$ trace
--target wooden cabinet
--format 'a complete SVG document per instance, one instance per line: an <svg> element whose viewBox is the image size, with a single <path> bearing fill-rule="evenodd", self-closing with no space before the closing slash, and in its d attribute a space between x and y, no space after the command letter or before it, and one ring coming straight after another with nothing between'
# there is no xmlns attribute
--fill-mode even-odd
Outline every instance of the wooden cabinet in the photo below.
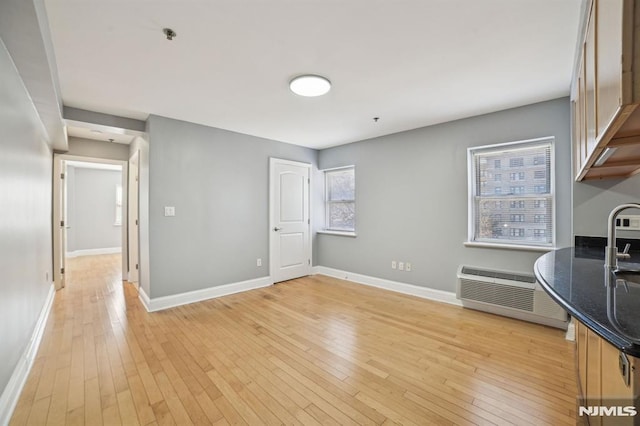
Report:
<svg viewBox="0 0 640 426"><path fill-rule="evenodd" d="M640 364L637 359L624 354L580 322L576 320L576 354L581 405L596 407L616 407L637 406L636 402L640 393L640 381L637 370L640 369ZM589 425L634 425L634 417L609 416L589 416ZM629 374L627 385L626 376L621 369L621 359L628 361ZM640 422L639 418L636 422Z"/></svg>
<svg viewBox="0 0 640 426"><path fill-rule="evenodd" d="M640 100L640 26L636 29L635 22L640 22L640 3L636 6L636 0L591 0L585 22L585 33L580 52L580 57L572 81L572 127L576 180L615 177L628 177L640 172L640 111L638 107Z"/></svg>

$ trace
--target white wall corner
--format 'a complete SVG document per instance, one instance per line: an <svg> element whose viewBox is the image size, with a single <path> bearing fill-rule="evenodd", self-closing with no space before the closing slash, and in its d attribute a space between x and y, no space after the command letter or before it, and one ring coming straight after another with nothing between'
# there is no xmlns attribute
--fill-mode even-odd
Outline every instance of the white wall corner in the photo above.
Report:
<svg viewBox="0 0 640 426"><path fill-rule="evenodd" d="M149 297L144 290L143 286L139 286L138 289L138 293L139 299L143 306L147 312L151 312L150 307L151 302Z"/></svg>
<svg viewBox="0 0 640 426"><path fill-rule="evenodd" d="M4 426L8 425L19 398L32 367L43 335L53 302L55 295L55 289L52 282L38 318L31 338L28 344L20 358L12 374L6 387L0 396L0 425Z"/></svg>
<svg viewBox="0 0 640 426"><path fill-rule="evenodd" d="M322 266L315 266L311 269L313 274L320 274L356 283L370 286L431 300L458 306L462 306L461 300L457 299L455 293L441 290L388 280L349 272Z"/></svg>
<svg viewBox="0 0 640 426"><path fill-rule="evenodd" d="M148 312L153 312L202 301L251 290L266 287L272 285L271 277L268 276L255 279L234 283L227 284L189 292L155 298L150 299L146 293L141 289L139 297Z"/></svg>

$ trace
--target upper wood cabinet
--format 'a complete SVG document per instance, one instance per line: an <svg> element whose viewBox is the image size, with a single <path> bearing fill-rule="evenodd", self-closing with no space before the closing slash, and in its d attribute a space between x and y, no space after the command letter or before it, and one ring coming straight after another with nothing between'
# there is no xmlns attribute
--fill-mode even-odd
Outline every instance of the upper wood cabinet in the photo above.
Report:
<svg viewBox="0 0 640 426"><path fill-rule="evenodd" d="M577 180L616 177L628 177L640 172L640 111L637 107L640 102L640 17L640 3L636 6L636 0L591 0L586 16L585 33L578 63L572 81L572 126L574 153L574 163Z"/></svg>

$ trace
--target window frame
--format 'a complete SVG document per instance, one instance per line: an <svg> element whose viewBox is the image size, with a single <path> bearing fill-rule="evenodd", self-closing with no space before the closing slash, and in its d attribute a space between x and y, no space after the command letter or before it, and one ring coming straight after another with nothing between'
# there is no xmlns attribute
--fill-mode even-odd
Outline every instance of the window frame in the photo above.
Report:
<svg viewBox="0 0 640 426"><path fill-rule="evenodd" d="M553 250L556 246L556 225L557 219L556 210L557 206L556 199L555 160L555 136L547 136L546 137L494 144L470 147L467 149L468 195L468 234L465 246L483 246L497 248L544 251ZM544 145L549 145L549 192L548 199L551 204L550 208L551 230L550 242L538 243L531 241L517 241L482 239L476 239L475 221L476 215L476 187L475 183L476 173L475 155L493 151L497 151L525 149ZM530 198L540 198L537 193L532 193ZM496 197L495 193L483 197L490 198ZM513 194L521 197L523 194Z"/></svg>
<svg viewBox="0 0 640 426"><path fill-rule="evenodd" d="M357 204L356 203L357 197L356 193L357 189L355 186L355 165L346 165L348 166L343 166L325 169L321 170L324 180L324 203L325 207L324 226L320 233L351 236L356 236L357 214L354 213L354 225L353 229L337 229L329 227L330 221L330 205L333 203L342 203L349 202L353 203L355 213L356 211ZM327 183L328 176L333 172L345 171L346 170L352 170L354 178L354 196L353 200L335 200L333 201L329 200L329 187Z"/></svg>

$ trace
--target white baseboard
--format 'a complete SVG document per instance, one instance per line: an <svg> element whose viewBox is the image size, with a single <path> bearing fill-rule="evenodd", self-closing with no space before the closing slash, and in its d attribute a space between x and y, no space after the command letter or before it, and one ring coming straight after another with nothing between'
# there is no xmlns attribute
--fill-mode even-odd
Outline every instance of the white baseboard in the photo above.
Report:
<svg viewBox="0 0 640 426"><path fill-rule="evenodd" d="M409 284L358 274L322 266L316 266L312 268L314 274L321 274L357 283L375 287L418 297L435 301L442 302L458 306L462 306L461 300L457 299L455 293Z"/></svg>
<svg viewBox="0 0 640 426"><path fill-rule="evenodd" d="M260 278L203 289L184 293L161 297L151 299L140 286L139 297L147 312L154 312L178 306L197 302L255 289L266 287L272 285L271 277Z"/></svg>
<svg viewBox="0 0 640 426"><path fill-rule="evenodd" d="M27 346L11 376L8 383L0 396L0 425L8 425L19 398L35 359L43 334L55 295L55 290L52 282L37 321L31 338Z"/></svg>
<svg viewBox="0 0 640 426"><path fill-rule="evenodd" d="M150 305L151 304L149 296L146 293L143 287L139 286L138 291L139 299L142 304L143 305L147 312L151 312Z"/></svg>
<svg viewBox="0 0 640 426"><path fill-rule="evenodd" d="M85 249L81 250L70 251L65 254L67 258L70 258L82 256L97 255L107 254L122 253L122 247L113 247L111 248Z"/></svg>

